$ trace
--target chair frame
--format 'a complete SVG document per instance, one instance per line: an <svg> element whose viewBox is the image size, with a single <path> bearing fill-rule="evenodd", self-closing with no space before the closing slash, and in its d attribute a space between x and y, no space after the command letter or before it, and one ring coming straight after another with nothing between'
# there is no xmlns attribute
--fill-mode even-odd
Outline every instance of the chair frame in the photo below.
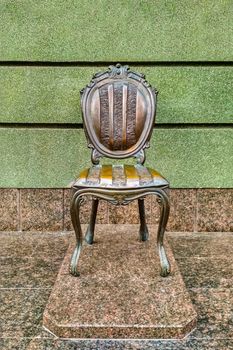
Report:
<svg viewBox="0 0 233 350"><path fill-rule="evenodd" d="M143 74L130 71L128 67L118 64L115 66L110 66L108 71L95 74L90 82L85 89L81 90L81 100L84 128L88 142L88 147L92 149L91 161L94 165L99 164L100 158L104 157L120 159L135 157L140 165L145 163L145 149L149 147L149 142L153 129L155 117L156 101L157 91L151 87L145 79ZM147 99L149 98L151 108L149 112L150 114L145 123L144 128L144 132L134 146L124 150L113 150L103 146L96 135L91 128L91 118L88 107L88 99L93 90L104 84L119 79L124 82L129 80L140 87L145 94ZM127 205L134 200L138 201L140 221L139 237L142 242L148 240L148 231L145 218L144 200L147 195L156 195L160 208L160 218L157 236L157 244L161 268L161 276L165 277L169 275L170 271L170 264L168 260L164 246L164 235L169 215L170 206L169 199L169 184L166 186L161 186L117 189L94 187L83 188L74 184L71 189L72 193L70 209L71 218L76 238L76 245L71 259L70 268L70 273L74 276L79 276L78 266L83 240L82 230L80 220L80 207L82 204L85 196L92 196L92 207L89 225L86 232L85 239L88 244L92 244L94 240L94 232L99 200L104 200L114 205Z"/></svg>

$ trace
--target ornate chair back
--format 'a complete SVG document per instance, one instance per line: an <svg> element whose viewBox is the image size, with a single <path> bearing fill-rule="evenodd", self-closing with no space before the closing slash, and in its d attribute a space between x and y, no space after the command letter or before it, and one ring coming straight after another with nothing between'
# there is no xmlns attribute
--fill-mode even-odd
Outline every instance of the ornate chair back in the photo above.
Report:
<svg viewBox="0 0 233 350"><path fill-rule="evenodd" d="M100 156L122 159L134 156L138 158L139 162L143 164L145 159L145 154L144 149L149 147L149 141L155 120L157 91L150 86L145 79L144 75L130 71L128 67L118 64L115 66L110 66L109 70L104 72L95 74L90 83L81 92L81 102L84 126L89 143L89 147L92 148L92 160L93 164L98 164Z"/></svg>

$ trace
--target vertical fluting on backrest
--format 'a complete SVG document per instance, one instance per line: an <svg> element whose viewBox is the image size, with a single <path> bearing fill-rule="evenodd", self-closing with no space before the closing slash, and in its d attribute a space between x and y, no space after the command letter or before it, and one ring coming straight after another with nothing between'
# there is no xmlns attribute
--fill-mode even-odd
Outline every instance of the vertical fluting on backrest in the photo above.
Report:
<svg viewBox="0 0 233 350"><path fill-rule="evenodd" d="M113 137L114 139L113 146L113 150L121 150L122 148L122 141L123 121L123 117L122 119L123 113L123 108L122 110L123 102L123 85L121 84L114 84L114 98L113 102L114 108L113 107L114 113L114 120L113 124L114 128L114 133Z"/></svg>
<svg viewBox="0 0 233 350"><path fill-rule="evenodd" d="M108 86L106 85L99 89L100 107L100 140L102 144L108 148L109 148L109 107L108 90Z"/></svg>
<svg viewBox="0 0 233 350"><path fill-rule="evenodd" d="M128 87L127 109L127 119L126 123L127 133L127 141L126 143L128 148L132 146L136 143L136 105L137 89L135 85L130 84Z"/></svg>
<svg viewBox="0 0 233 350"><path fill-rule="evenodd" d="M117 82L112 82L114 83L106 84L99 88L100 108L100 142L106 147L111 150L123 150L128 149L137 142L136 118L137 102L137 87L133 84Z"/></svg>

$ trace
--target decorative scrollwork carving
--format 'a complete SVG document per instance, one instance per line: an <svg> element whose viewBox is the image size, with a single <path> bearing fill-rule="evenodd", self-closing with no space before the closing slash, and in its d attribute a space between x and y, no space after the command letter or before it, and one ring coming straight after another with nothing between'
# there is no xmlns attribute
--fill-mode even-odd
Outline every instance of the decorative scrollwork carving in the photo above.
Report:
<svg viewBox="0 0 233 350"><path fill-rule="evenodd" d="M142 164L143 165L145 161L146 157L145 152L142 148L139 152L134 155L134 158L136 158L138 164Z"/></svg>
<svg viewBox="0 0 233 350"><path fill-rule="evenodd" d="M92 145L93 150L92 148L91 159L92 163L96 165L99 164L100 160L100 159L102 156L95 148L94 149Z"/></svg>
<svg viewBox="0 0 233 350"><path fill-rule="evenodd" d="M109 68L108 73L109 71L109 77L112 78L119 78L126 77L128 75L129 67L128 65L122 66L121 64L117 63L116 66L110 65Z"/></svg>
<svg viewBox="0 0 233 350"><path fill-rule="evenodd" d="M115 205L125 205L129 203L129 199L126 198L126 195L119 194L115 194L114 197L114 199L109 201L111 202L111 203Z"/></svg>
<svg viewBox="0 0 233 350"><path fill-rule="evenodd" d="M90 88L98 82L102 80L107 78L118 79L127 78L127 76L131 78L133 78L137 80L143 84L148 88L151 88L151 86L147 81L144 74L138 72L132 71L130 69L128 65L122 65L119 63L115 64L117 65L110 65L108 69L109 70L107 70L103 72L98 72L94 74L91 80L86 87ZM82 95L85 90L85 88L80 91L81 95ZM153 90L157 95L157 90L153 88Z"/></svg>

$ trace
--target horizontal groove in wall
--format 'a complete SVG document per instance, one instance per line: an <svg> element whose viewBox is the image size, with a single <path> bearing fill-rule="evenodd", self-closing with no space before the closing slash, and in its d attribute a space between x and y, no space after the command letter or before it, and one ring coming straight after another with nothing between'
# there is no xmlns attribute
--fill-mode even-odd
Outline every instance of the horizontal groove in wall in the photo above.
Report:
<svg viewBox="0 0 233 350"><path fill-rule="evenodd" d="M36 129L81 129L83 128L83 124L81 123L73 124L75 123L0 123L0 128L16 128L23 129L21 128Z"/></svg>
<svg viewBox="0 0 233 350"><path fill-rule="evenodd" d="M36 129L83 129L83 124L81 123L73 124L75 123L19 123L0 123L0 128L16 128L23 129L21 128ZM181 123L158 123L160 124L155 124L154 127L158 129L220 129L233 128L233 123L185 123L187 124Z"/></svg>
<svg viewBox="0 0 233 350"><path fill-rule="evenodd" d="M212 129L233 128L233 123L185 123L187 124L179 123L173 123L175 124L169 123L161 123L159 124L155 124L155 127L161 129Z"/></svg>
<svg viewBox="0 0 233 350"><path fill-rule="evenodd" d="M0 61L0 66L39 66L37 67L44 66L63 67L85 66L89 67L90 66L104 66L117 63L132 65L137 66L190 66L194 67L207 66L233 66L233 61L149 61L145 62L131 61L126 62L118 61L107 61L103 62L99 61L92 62L74 61L61 62L57 61Z"/></svg>

